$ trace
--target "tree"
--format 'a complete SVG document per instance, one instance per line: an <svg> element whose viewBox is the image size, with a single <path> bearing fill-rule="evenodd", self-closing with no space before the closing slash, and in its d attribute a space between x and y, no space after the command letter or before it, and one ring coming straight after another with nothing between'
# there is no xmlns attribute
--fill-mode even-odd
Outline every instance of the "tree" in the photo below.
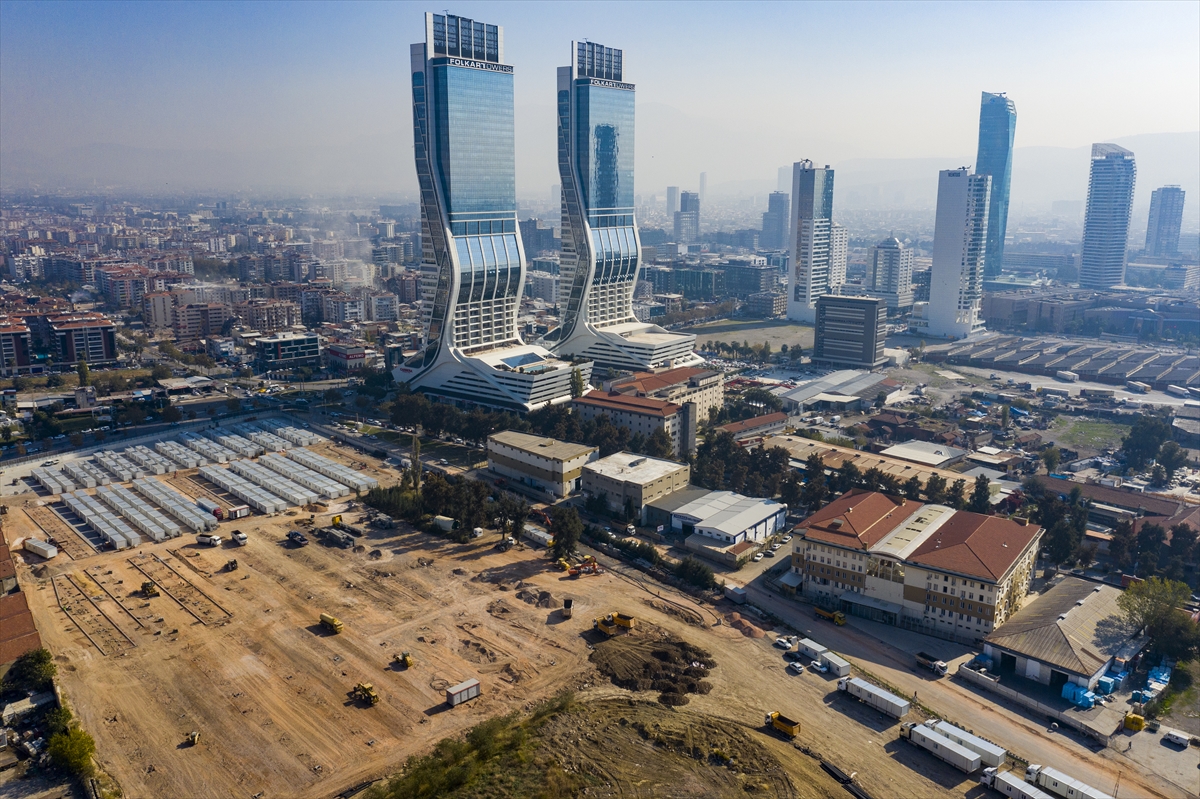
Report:
<svg viewBox="0 0 1200 799"><path fill-rule="evenodd" d="M1054 524L1045 535L1045 545L1048 559L1055 564L1065 563L1072 559L1077 543L1077 538L1074 528L1068 520L1064 518Z"/></svg>
<svg viewBox="0 0 1200 799"><path fill-rule="evenodd" d="M52 373L47 376L45 384L47 388L55 388L59 387L63 384L63 380L60 375Z"/></svg>
<svg viewBox="0 0 1200 799"><path fill-rule="evenodd" d="M1118 598L1118 604L1128 620L1139 629L1151 630L1172 615L1189 600L1189 588L1185 583L1153 577L1132 584Z"/></svg>
<svg viewBox="0 0 1200 799"><path fill-rule="evenodd" d="M1129 569L1136 554L1137 544L1131 521L1127 519L1123 519L1115 526L1109 546L1109 555L1117 569L1123 572Z"/></svg>
<svg viewBox="0 0 1200 799"><path fill-rule="evenodd" d="M161 414L163 421L171 423L176 423L182 420L182 414L178 407L172 404L168 404L162 409Z"/></svg>
<svg viewBox="0 0 1200 799"><path fill-rule="evenodd" d="M5 683L23 691L41 691L50 687L57 670L49 650L43 647L24 654L17 659L5 677Z"/></svg>
<svg viewBox="0 0 1200 799"><path fill-rule="evenodd" d="M956 509L963 509L966 504L965 490L966 482L964 479L958 479L952 484L946 494L945 504Z"/></svg>
<svg viewBox="0 0 1200 799"><path fill-rule="evenodd" d="M551 555L554 559L566 558L574 554L577 548L578 542L584 528L577 511L574 507L555 507L551 512L551 520L550 531L554 540L550 549Z"/></svg>
<svg viewBox="0 0 1200 799"><path fill-rule="evenodd" d="M1041 452L1041 459L1045 465L1048 473L1053 473L1057 468L1061 459L1061 452L1057 447L1051 446Z"/></svg>
<svg viewBox="0 0 1200 799"><path fill-rule="evenodd" d="M970 499L968 505L968 510L975 513L985 514L989 512L991 508L990 491L990 481L986 476L981 474L976 478Z"/></svg>
<svg viewBox="0 0 1200 799"><path fill-rule="evenodd" d="M919 478L915 474L903 484L903 492L905 497L910 500L919 501L921 497L921 492L922 486Z"/></svg>
<svg viewBox="0 0 1200 799"><path fill-rule="evenodd" d="M330 388L325 391L323 395L325 402L330 403L340 403L342 399L341 391L334 388Z"/></svg>
<svg viewBox="0 0 1200 799"><path fill-rule="evenodd" d="M91 735L79 728L74 728L54 735L50 739L47 750L50 757L55 764L75 775L90 777L95 771L93 756L95 752L95 744Z"/></svg>
<svg viewBox="0 0 1200 799"><path fill-rule="evenodd" d="M1169 481L1167 473L1161 464L1156 463L1151 469L1149 482L1152 486L1159 487L1165 486Z"/></svg>
<svg viewBox="0 0 1200 799"><path fill-rule="evenodd" d="M571 397L576 398L581 397L585 392L585 383L580 368L573 368L571 375Z"/></svg>
<svg viewBox="0 0 1200 799"><path fill-rule="evenodd" d="M925 485L925 495L928 502L934 504L939 504L943 503L945 499L947 483L945 478L937 474L932 474L928 479Z"/></svg>
<svg viewBox="0 0 1200 799"><path fill-rule="evenodd" d="M1000 415L1001 413L1000 421L1002 429L1008 429L1010 418L1010 411L1009 406L1006 405L1001 407Z"/></svg>
<svg viewBox="0 0 1200 799"><path fill-rule="evenodd" d="M77 365L78 385L82 387L88 386L90 383L90 371L86 359L80 359Z"/></svg>
<svg viewBox="0 0 1200 799"><path fill-rule="evenodd" d="M1184 562L1190 562L1194 551L1198 535L1196 530L1193 530L1187 523L1181 523L1171 526L1170 533L1169 551L1172 558L1177 558Z"/></svg>
<svg viewBox="0 0 1200 799"><path fill-rule="evenodd" d="M878 409L883 409L886 403L887 395L885 391L880 391L876 396L874 403L874 407Z"/></svg>
<svg viewBox="0 0 1200 799"><path fill-rule="evenodd" d="M780 499L792 510L794 510L804 503L804 487L794 472L790 472L781 482L780 487Z"/></svg>
<svg viewBox="0 0 1200 799"><path fill-rule="evenodd" d="M225 403L226 409L228 413L235 413L241 410L241 403L239 399L231 396L226 399Z"/></svg>
<svg viewBox="0 0 1200 799"><path fill-rule="evenodd" d="M155 380L160 380L172 378L172 371L166 364L158 363L151 369L151 377Z"/></svg>
<svg viewBox="0 0 1200 799"><path fill-rule="evenodd" d="M420 440L417 434L412 434L411 457L411 482L413 489L416 493L419 501L421 493L421 488L422 468L420 458Z"/></svg>
<svg viewBox="0 0 1200 799"><path fill-rule="evenodd" d="M1141 471L1149 461L1157 456L1163 444L1171 438L1171 427L1163 418L1153 415L1140 415L1136 419L1128 436L1123 438L1121 450L1125 457L1128 468L1134 471Z"/></svg>
<svg viewBox="0 0 1200 799"><path fill-rule="evenodd" d="M703 589L710 589L716 587L716 581L712 568L690 555L684 557L674 568L675 575L684 581Z"/></svg>
<svg viewBox="0 0 1200 799"><path fill-rule="evenodd" d="M1165 472L1166 482L1168 483L1173 479L1176 472L1187 464L1188 456L1186 451L1179 444L1172 440L1168 440L1162 444L1156 459L1158 463Z"/></svg>
<svg viewBox="0 0 1200 799"><path fill-rule="evenodd" d="M645 454L653 457L665 459L670 458L674 455L674 448L672 440L669 433L663 428L656 428L647 439L645 447Z"/></svg>

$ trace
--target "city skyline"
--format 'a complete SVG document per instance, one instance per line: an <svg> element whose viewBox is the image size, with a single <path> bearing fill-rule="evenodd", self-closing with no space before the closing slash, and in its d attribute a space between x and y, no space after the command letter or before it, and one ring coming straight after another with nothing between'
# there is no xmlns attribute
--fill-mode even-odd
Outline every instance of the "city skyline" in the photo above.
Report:
<svg viewBox="0 0 1200 799"><path fill-rule="evenodd" d="M74 148L103 152L110 164L153 162L156 153L199 149L198 161L219 153L241 167L244 153L266 153L243 170L229 169L228 190L284 185L317 191L386 190L415 194L415 176L402 147L380 144L411 136L404 113L407 86L395 80L400 60L365 47L322 75L313 67L339 51L336 34L352 28L371 41L380 27L394 35L413 30L416 7L306 6L296 15L271 15L280 42L317 40L323 46L303 49L308 62L288 72L295 56L281 51L273 64L235 48L243 27L260 19L262 11L234 6L202 19L192 5L170 10L106 3L104 19L85 6L50 9L6 1L0 93L0 145L5 153L28 152L15 164L5 157L4 183L14 185L72 163ZM1127 54L1148 52L1150 31L1185 29L1193 11L1160 6L1141 7L1121 32L1132 41L1115 59L1099 56L1108 33L1086 38L1098 26L1082 4L1077 10L1004 7L1016 18L1042 13L1043 36L1058 34L1066 51L1125 84L1144 76L1135 101L1148 107L1117 115L1095 87L1085 86L1065 104L1046 73L1077 81L1077 69L1061 65L1062 53L1030 64L959 70L950 86L922 59L900 59L888 82L911 80L907 90L869 85L862 66L847 65L839 74L837 103L852 106L807 118L802 112L771 104L771 124L755 126L754 134L702 117L692 77L727 99L726 118L756 113L755 98L777 95L777 83L795 68L760 52L753 57L763 67L749 90L731 83L749 76L750 65L718 71L702 62L695 77L678 65L688 61L677 45L622 31L628 63L636 64L641 76L639 170L646 199L670 184L694 191L700 172L708 172L707 194L716 197L735 191L738 183L753 179L769 186L776 166L811 156L838 167L850 159L948 158L938 168L964 163L976 138L974 102L981 87L1001 89L1022 101L1022 147L1078 148L1086 143L1157 131L1200 130L1200 105L1186 89L1200 56L1193 41L1168 48L1156 39L1147 62ZM569 41L581 22L571 8L546 10L521 4L499 4L484 14L521 24L506 44L520 75L514 84L518 196L540 194L555 179L552 60L540 48L546 39ZM168 36L177 46L168 54L155 42L145 57L163 59L178 87L166 90L128 86L121 54L94 52L96 35L130 18L120 34L138 50L146 33L188 22L194 33ZM907 32L924 23L934 32L966 17L996 15L999 7L952 6L945 19L936 19L931 6L873 7L875 19L820 4L804 7L816 19L842 19L859 27L867 41L882 37L885 22ZM687 27L718 22L735 42L749 35L747 17L728 6L707 6ZM125 180L162 189L189 179L182 159L174 158L164 180L134 169ZM41 51L31 51L21 33L50 23L57 34ZM190 98L189 107L221 108L221 124L177 106L179 94ZM879 128L864 122L882 114L894 120L887 137L860 132ZM1167 89L1148 79L1154 64L1179 78ZM205 38L216 18L239 22L228 34ZM1159 180L1192 189L1191 164L1180 164L1183 175ZM226 92L190 85L193 66ZM97 168L66 171L82 180L90 173L100 186L109 175ZM668 13L665 5L638 6L650 22ZM602 38L616 24L597 13L595 36ZM64 76L62 67L86 56L89 68ZM1014 178L1014 203L1030 193ZM1063 181L1062 197L1083 197ZM62 108L72 107L72 124L62 124ZM100 77L113 78L103 89L90 83ZM805 96L799 108L827 98ZM800 12L779 7L784 18ZM1165 28L1149 22L1173 19ZM289 99L280 109L276 93ZM677 128L694 133L679 139Z"/></svg>

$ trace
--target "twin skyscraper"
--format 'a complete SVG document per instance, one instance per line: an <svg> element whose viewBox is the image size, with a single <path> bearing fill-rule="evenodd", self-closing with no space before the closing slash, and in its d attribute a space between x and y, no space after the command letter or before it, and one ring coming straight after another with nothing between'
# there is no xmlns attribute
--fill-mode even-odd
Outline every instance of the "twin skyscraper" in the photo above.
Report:
<svg viewBox="0 0 1200 799"><path fill-rule="evenodd" d="M558 158L562 187L562 243L559 306L561 324L537 343L524 343L516 324L527 263L516 220L513 67L504 63L503 28L456 16L427 13L425 41L411 46L414 146L422 219L423 350L394 371L394 378L417 390L455 400L524 412L569 400L576 371L587 382L594 367L641 370L699 364L692 336L673 333L634 318L632 299L641 263L641 249L634 207L634 85L624 82L622 51L588 42L572 43L572 64L557 71Z"/></svg>

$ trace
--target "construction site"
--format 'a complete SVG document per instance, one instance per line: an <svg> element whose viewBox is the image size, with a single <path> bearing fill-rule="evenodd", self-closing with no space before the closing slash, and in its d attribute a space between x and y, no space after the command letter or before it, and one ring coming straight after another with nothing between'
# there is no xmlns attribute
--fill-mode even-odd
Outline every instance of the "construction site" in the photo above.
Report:
<svg viewBox="0 0 1200 799"><path fill-rule="evenodd" d="M96 742L98 767L127 796L326 797L345 794L400 771L407 759L496 716L528 710L566 689L575 693L574 710L548 721L538 738L596 796L842 796L847 774L863 796L980 796L979 781L898 738L896 721L838 691L836 675L788 672L766 624L674 592L605 557L558 564L541 549L502 546L498 530L460 545L406 526L372 526L352 492L276 508L222 521L211 529L99 551L87 537L97 531L71 512L62 497L43 490L6 498L5 537L11 546L28 537L56 540L60 553L48 562L31 556L17 568L42 640L55 657L62 692ZM253 494L230 476L263 473L177 464L182 468L133 479L133 489L167 511L164 488L196 506L239 507ZM400 473L348 448L315 440L304 446L303 462L331 472L329 461L366 481L393 486ZM787 735L762 719L773 710L798 721ZM82 514L94 499L76 499ZM916 706L907 721L923 720Z"/></svg>

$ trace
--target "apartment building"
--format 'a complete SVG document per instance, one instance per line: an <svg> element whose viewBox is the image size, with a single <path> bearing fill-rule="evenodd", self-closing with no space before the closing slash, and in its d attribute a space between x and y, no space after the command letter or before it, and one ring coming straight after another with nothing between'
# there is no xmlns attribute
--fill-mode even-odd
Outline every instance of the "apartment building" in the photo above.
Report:
<svg viewBox="0 0 1200 799"><path fill-rule="evenodd" d="M620 452L584 465L582 469L582 489L587 496L604 496L609 509L619 513L629 505L636 517L644 521L644 508L655 500L679 490L687 488L690 478L690 465L628 453Z"/></svg>
<svg viewBox="0 0 1200 799"><path fill-rule="evenodd" d="M980 640L1018 610L1028 588L1043 530L1036 525L855 489L801 522L795 530L791 568L792 578L814 602L880 621L957 639Z"/></svg>
<svg viewBox="0 0 1200 799"><path fill-rule="evenodd" d="M276 333L268 337L260 337L255 341L256 355L256 367L261 371L273 369L286 369L304 366L315 367L320 365L321 358L320 337L314 333L289 331Z"/></svg>
<svg viewBox="0 0 1200 799"><path fill-rule="evenodd" d="M606 390L624 395L663 400L680 405L690 402L697 404L697 417L700 422L707 422L711 409L724 407L724 383L720 372L690 367L682 367L657 372L636 372L632 375L612 380L604 385Z"/></svg>
<svg viewBox="0 0 1200 799"><path fill-rule="evenodd" d="M115 362L117 357L114 324L101 313L77 313L48 318L47 322L52 351L56 353L55 362L61 365L73 365L84 359L92 366Z"/></svg>
<svg viewBox="0 0 1200 799"><path fill-rule="evenodd" d="M674 456L680 457L695 449L698 409L695 403L689 402L682 405L662 400L626 395L614 392L592 391L573 400L575 410L583 420L593 420L606 415L615 426L628 428L634 434L640 434L648 437L661 428L672 440Z"/></svg>
<svg viewBox="0 0 1200 799"><path fill-rule="evenodd" d="M599 448L511 431L506 431L489 435L487 445L489 470L514 482L563 497L581 488L583 466L599 459Z"/></svg>
<svg viewBox="0 0 1200 799"><path fill-rule="evenodd" d="M142 318L144 323L153 330L167 329L174 327L174 296L169 292L151 292L142 296Z"/></svg>
<svg viewBox="0 0 1200 799"><path fill-rule="evenodd" d="M262 332L271 332L288 329L301 322L300 308L296 303L278 299L257 299L238 303L233 306L233 314L239 318L244 326Z"/></svg>
<svg viewBox="0 0 1200 799"><path fill-rule="evenodd" d="M174 328L177 341L186 342L220 335L224 323L233 317L232 309L227 305L220 303L188 303L177 307L175 311Z"/></svg>
<svg viewBox="0 0 1200 799"><path fill-rule="evenodd" d="M29 328L22 319L0 317L0 375L12 376L31 372L31 337Z"/></svg>

